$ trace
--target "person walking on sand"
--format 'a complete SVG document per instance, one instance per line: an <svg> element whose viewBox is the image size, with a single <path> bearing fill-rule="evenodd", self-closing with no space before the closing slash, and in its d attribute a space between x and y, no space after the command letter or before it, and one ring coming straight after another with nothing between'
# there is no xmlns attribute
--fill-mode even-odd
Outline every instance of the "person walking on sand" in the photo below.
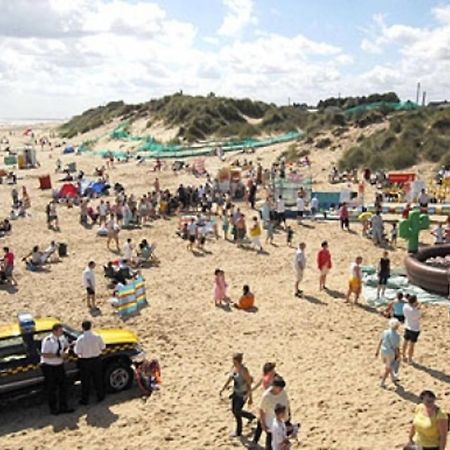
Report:
<svg viewBox="0 0 450 450"><path fill-rule="evenodd" d="M341 206L339 210L339 214L340 224L342 230L345 229L350 232L349 223L349 214L347 205L344 201Z"/></svg>
<svg viewBox="0 0 450 450"><path fill-rule="evenodd" d="M278 375L276 371L276 363L268 362L263 365L262 371L263 373L261 379L253 386L252 391L256 390L260 387L262 387L264 392L271 387L272 383L274 379ZM252 447L256 447L261 436L263 431L262 426L260 421L258 419L257 425L254 436L252 440Z"/></svg>
<svg viewBox="0 0 450 450"><path fill-rule="evenodd" d="M304 216L305 206L305 201L303 195L304 194L300 191L298 194L296 201L297 215L297 222L300 224L302 221Z"/></svg>
<svg viewBox="0 0 450 450"><path fill-rule="evenodd" d="M399 320L393 318L389 320L389 328L383 331L381 338L377 347L375 357L378 358L381 350L381 355L384 366L384 370L380 385L382 388L386 388L386 380L389 375L395 384L398 380L398 374L400 355L400 336L398 333L398 329L400 325Z"/></svg>
<svg viewBox="0 0 450 450"><path fill-rule="evenodd" d="M440 407L436 405L436 396L431 390L423 390L419 396L422 403L416 407L413 422L410 429L408 444L403 448L406 450L445 450L447 442L449 427L449 416Z"/></svg>
<svg viewBox="0 0 450 450"><path fill-rule="evenodd" d="M388 252L384 250L382 258L380 258L377 269L378 278L377 295L377 299L380 299L380 293L382 297L384 297L387 284L388 280L390 276L390 261Z"/></svg>
<svg viewBox="0 0 450 450"><path fill-rule="evenodd" d="M117 252L120 252L119 236L120 228L115 219L114 215L112 214L111 214L109 219L106 224L107 234L107 247L109 251L110 249L110 244L111 240L114 240L117 248Z"/></svg>
<svg viewBox="0 0 450 450"><path fill-rule="evenodd" d="M304 271L306 265L306 261L305 252L306 244L302 242L299 245L294 258L295 283L294 295L300 298L303 294L303 291L298 288L303 279Z"/></svg>
<svg viewBox="0 0 450 450"><path fill-rule="evenodd" d="M84 270L82 276L82 281L83 285L86 290L86 295L87 307L90 309L97 309L96 304L96 290L95 269L96 265L94 261L90 261L87 266Z"/></svg>
<svg viewBox="0 0 450 450"><path fill-rule="evenodd" d="M253 217L251 226L249 232L250 237L253 244L258 253L262 253L263 249L260 238L262 233L261 227L257 217Z"/></svg>
<svg viewBox="0 0 450 450"><path fill-rule="evenodd" d="M332 267L331 255L329 250L327 241L323 241L321 245L321 250L318 252L317 259L318 268L320 273L319 288L320 291L327 289L326 284L326 279L328 274Z"/></svg>
<svg viewBox="0 0 450 450"><path fill-rule="evenodd" d="M219 393L220 397L233 381L233 392L231 396L232 412L236 421L236 431L230 435L233 437L240 437L242 434L243 423L242 425L242 418L246 418L250 421L252 421L257 417L253 414L244 410L243 409L247 402L250 407L252 404L252 392L251 387L253 380L248 370L243 363L243 353L237 353L233 355L233 368L225 384Z"/></svg>
<svg viewBox="0 0 450 450"><path fill-rule="evenodd" d="M403 309L405 320L404 341L402 351L403 360L411 365L414 352L415 344L417 343L420 332L420 324L421 314L420 305L415 295L411 295L408 300L408 304L405 305Z"/></svg>
<svg viewBox="0 0 450 450"><path fill-rule="evenodd" d="M224 271L220 269L216 269L214 275L214 300L216 306L221 306L223 301L228 297L226 292L228 286L225 280L225 275Z"/></svg>
<svg viewBox="0 0 450 450"><path fill-rule="evenodd" d="M362 271L361 266L363 259L360 255L355 260L350 266L350 276L348 289L346 299L346 303L349 303L351 295L354 294L354 303L358 304L360 293L361 295L362 283Z"/></svg>
<svg viewBox="0 0 450 450"><path fill-rule="evenodd" d="M283 378L277 375L276 375L272 381L271 385L264 393L260 401L258 411L258 415L261 426L266 435L265 450L272 450L272 427L275 416L275 408L278 404L284 406L286 410L288 421L290 417L290 408L288 396L285 388L286 384ZM256 448L254 440L249 448Z"/></svg>

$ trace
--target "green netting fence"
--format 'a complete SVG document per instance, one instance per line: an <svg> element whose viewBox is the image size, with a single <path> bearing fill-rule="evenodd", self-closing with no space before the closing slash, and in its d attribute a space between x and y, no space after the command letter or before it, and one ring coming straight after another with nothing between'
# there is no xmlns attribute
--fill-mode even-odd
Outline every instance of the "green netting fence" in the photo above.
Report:
<svg viewBox="0 0 450 450"><path fill-rule="evenodd" d="M419 105L415 103L410 101L402 102L387 102L381 101L379 102L375 102L373 103L360 105L346 109L344 113L349 115L354 114L363 113L367 111L383 108L385 108L397 111L406 110L411 110L418 109Z"/></svg>
<svg viewBox="0 0 450 450"><path fill-rule="evenodd" d="M138 156L142 158L179 158L201 156L214 154L216 148L220 147L223 152L227 152L259 148L292 141L298 139L305 134L301 131L293 131L280 135L268 138L260 139L253 138L241 140L230 140L222 142L208 142L189 146L160 143L150 136L133 136L127 130L127 123L123 123L116 128L110 135L111 138L129 141L143 141L135 153L132 153L133 156ZM127 151L122 151L102 149L96 152L102 156L111 154L116 158L123 158L131 155Z"/></svg>

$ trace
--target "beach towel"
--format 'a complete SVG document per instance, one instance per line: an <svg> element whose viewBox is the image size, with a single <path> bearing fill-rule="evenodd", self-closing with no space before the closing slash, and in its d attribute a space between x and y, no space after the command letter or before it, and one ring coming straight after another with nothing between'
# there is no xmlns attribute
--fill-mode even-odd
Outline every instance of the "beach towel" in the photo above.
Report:
<svg viewBox="0 0 450 450"><path fill-rule="evenodd" d="M386 305L396 297L397 292L401 291L404 295L408 293L416 295L420 303L431 304L448 304L448 298L431 293L409 282L407 277L403 270L399 269L391 269L391 275L388 281L384 297L377 298L378 278L375 267L365 266L362 267L363 277L363 296L370 306L378 307Z"/></svg>
<svg viewBox="0 0 450 450"><path fill-rule="evenodd" d="M145 284L143 277L140 276L134 280L129 282L130 283L121 287L117 290L116 300L117 298L116 306L118 314L122 319L136 314L144 307L148 305L146 298Z"/></svg>

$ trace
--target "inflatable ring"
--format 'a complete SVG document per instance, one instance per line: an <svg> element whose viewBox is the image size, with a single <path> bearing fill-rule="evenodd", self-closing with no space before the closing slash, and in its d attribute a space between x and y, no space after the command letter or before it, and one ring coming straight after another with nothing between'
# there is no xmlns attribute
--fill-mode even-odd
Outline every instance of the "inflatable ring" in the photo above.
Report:
<svg viewBox="0 0 450 450"><path fill-rule="evenodd" d="M448 296L449 294L449 271L445 269L430 266L426 264L426 259L433 257L444 257L450 254L450 244L446 244L420 248L418 252L414 254L410 254L405 257L405 266L408 278L412 283L428 291L441 295Z"/></svg>

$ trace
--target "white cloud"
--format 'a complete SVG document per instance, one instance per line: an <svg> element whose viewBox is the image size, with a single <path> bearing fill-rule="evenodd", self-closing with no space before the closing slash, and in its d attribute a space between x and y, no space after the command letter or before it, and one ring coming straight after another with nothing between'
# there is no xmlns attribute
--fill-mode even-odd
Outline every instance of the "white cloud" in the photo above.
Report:
<svg viewBox="0 0 450 450"><path fill-rule="evenodd" d="M248 25L257 23L256 18L253 13L254 6L253 4L253 0L223 0L224 6L226 7L227 11L222 24L218 30L218 34L221 35L232 37L239 35Z"/></svg>
<svg viewBox="0 0 450 450"><path fill-rule="evenodd" d="M0 116L66 116L107 101L118 99L135 102L172 93L181 89L188 93L203 94L213 91L218 95L247 96L285 104L289 96L295 101L316 102L319 98L334 95L361 95L376 91L397 90L401 95L413 97L416 83L419 79L432 97L449 97L450 84L450 8L437 8L433 10L436 26L432 28L411 27L404 24L388 24L383 16L375 16L373 24L361 43L362 49L374 55L369 60L377 63L368 67L354 56L333 43L311 39L300 33L291 36L259 30L252 33L242 33L255 22L253 3L248 0L229 0L220 34L202 36L192 23L174 19L162 6L147 0L23 0L8 1L0 0L2 10L0 17L0 97L2 101Z"/></svg>

